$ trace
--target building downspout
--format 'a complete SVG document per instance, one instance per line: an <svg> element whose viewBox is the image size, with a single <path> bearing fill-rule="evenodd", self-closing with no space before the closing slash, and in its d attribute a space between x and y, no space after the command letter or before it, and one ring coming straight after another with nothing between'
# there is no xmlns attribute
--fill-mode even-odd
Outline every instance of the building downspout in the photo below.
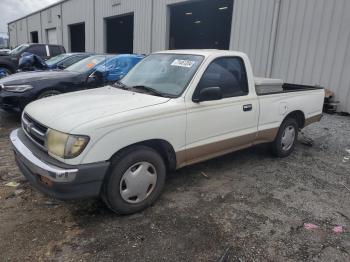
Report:
<svg viewBox="0 0 350 262"><path fill-rule="evenodd" d="M10 24L7 24L8 30L8 48L12 49L11 36L11 31Z"/></svg>
<svg viewBox="0 0 350 262"><path fill-rule="evenodd" d="M64 41L63 37L64 39L63 28L63 6L61 5L63 5L61 2L60 7L60 15L61 29L60 27L61 35L61 43L64 47Z"/></svg>
<svg viewBox="0 0 350 262"><path fill-rule="evenodd" d="M153 51L153 26L154 18L153 20L154 10L154 0L151 0L151 24L150 39L150 49L149 53L152 53Z"/></svg>
<svg viewBox="0 0 350 262"><path fill-rule="evenodd" d="M281 1L283 0L275 0L273 15L273 20L271 30L271 36L269 45L268 56L268 61L266 74L267 78L272 76L273 64L276 46L278 29L279 25L279 17L281 9Z"/></svg>
<svg viewBox="0 0 350 262"><path fill-rule="evenodd" d="M30 43L31 42L29 29L28 28L28 18L27 16L25 20L26 22L27 36L27 43Z"/></svg>
<svg viewBox="0 0 350 262"><path fill-rule="evenodd" d="M96 0L93 0L93 52L96 52L96 25L95 16L96 14L95 15L96 10L95 12L96 6Z"/></svg>
<svg viewBox="0 0 350 262"><path fill-rule="evenodd" d="M16 33L16 48L19 44L18 43L18 25L17 24L18 22L15 23Z"/></svg>
<svg viewBox="0 0 350 262"><path fill-rule="evenodd" d="M38 42L44 43L43 37L43 33L42 20L42 13L40 10L40 31L41 41Z"/></svg>

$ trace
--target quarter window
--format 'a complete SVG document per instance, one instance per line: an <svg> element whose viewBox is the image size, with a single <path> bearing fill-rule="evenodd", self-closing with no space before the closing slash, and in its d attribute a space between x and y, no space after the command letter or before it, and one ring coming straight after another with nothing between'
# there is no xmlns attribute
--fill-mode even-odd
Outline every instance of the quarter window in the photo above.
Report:
<svg viewBox="0 0 350 262"><path fill-rule="evenodd" d="M240 96L244 96L248 94L248 87L247 76L243 60L238 57L227 57L225 58L219 58L213 61L208 67L202 77L200 81L196 91L196 96L203 88L212 87L220 87L223 94L223 98L235 97Z"/></svg>
<svg viewBox="0 0 350 262"><path fill-rule="evenodd" d="M62 52L59 46L50 46L50 53L51 57L57 56L58 55L62 53Z"/></svg>
<svg viewBox="0 0 350 262"><path fill-rule="evenodd" d="M70 66L83 59L84 57L79 56L75 56L73 57L67 58L67 59L63 61L60 65L64 68L66 68Z"/></svg>

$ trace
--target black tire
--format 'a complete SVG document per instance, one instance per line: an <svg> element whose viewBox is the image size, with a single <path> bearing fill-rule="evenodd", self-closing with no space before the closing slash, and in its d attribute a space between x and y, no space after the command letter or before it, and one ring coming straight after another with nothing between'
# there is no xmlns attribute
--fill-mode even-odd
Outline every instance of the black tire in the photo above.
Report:
<svg viewBox="0 0 350 262"><path fill-rule="evenodd" d="M294 150L298 135L299 127L296 119L292 118L286 118L282 123L279 130L277 135L273 143L272 144L272 152L274 156L281 157L286 157L290 155L293 151ZM291 144L289 143L288 142L288 146L283 144L283 143L282 139L284 135L286 130L290 130L290 132L293 127L295 134Z"/></svg>
<svg viewBox="0 0 350 262"><path fill-rule="evenodd" d="M61 94L62 93L56 90L50 90L48 91L42 92L38 97L37 99L41 99L57 95Z"/></svg>
<svg viewBox="0 0 350 262"><path fill-rule="evenodd" d="M166 166L161 156L154 149L144 146L134 146L123 151L113 158L110 169L104 182L101 193L102 198L108 207L115 213L125 215L141 211L154 203L160 195L164 187L166 175ZM132 167L141 162L145 162L150 163L156 172L156 182L150 194L142 201L138 203L130 203L123 199L121 192L122 190L122 179L125 173Z"/></svg>

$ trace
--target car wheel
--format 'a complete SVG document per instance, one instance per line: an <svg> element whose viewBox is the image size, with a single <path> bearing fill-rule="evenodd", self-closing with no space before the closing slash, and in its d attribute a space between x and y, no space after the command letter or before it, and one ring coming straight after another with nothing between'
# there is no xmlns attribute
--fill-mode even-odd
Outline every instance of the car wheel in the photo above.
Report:
<svg viewBox="0 0 350 262"><path fill-rule="evenodd" d="M104 201L111 210L118 214L130 214L141 211L155 202L160 195L165 183L166 169L163 159L156 151L151 148L143 146L135 146L124 151L115 157L112 162L110 170L105 180L102 191L102 197Z"/></svg>
<svg viewBox="0 0 350 262"><path fill-rule="evenodd" d="M280 157L286 157L290 155L293 151L297 140L298 134L298 129L299 129L297 121L293 118L289 118L282 122L282 123L275 140L272 145L273 153L275 156Z"/></svg>
<svg viewBox="0 0 350 262"><path fill-rule="evenodd" d="M62 93L56 90L49 90L51 91L46 91L42 93L38 96L38 99L46 98L49 97L61 94Z"/></svg>

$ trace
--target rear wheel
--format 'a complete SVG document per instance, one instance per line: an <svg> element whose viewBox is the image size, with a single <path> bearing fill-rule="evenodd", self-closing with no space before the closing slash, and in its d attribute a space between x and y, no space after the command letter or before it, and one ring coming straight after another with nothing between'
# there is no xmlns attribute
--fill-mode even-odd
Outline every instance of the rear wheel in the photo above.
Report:
<svg viewBox="0 0 350 262"><path fill-rule="evenodd" d="M297 120L293 118L288 118L282 123L278 133L275 140L272 145L273 154L276 156L281 157L286 157L290 155L294 149L297 140L299 127L298 126Z"/></svg>
<svg viewBox="0 0 350 262"><path fill-rule="evenodd" d="M62 93L56 90L49 90L51 91L46 91L42 93L38 96L38 99L46 98L49 97L61 94Z"/></svg>
<svg viewBox="0 0 350 262"><path fill-rule="evenodd" d="M151 148L143 146L136 146L126 150L113 159L108 176L105 181L102 191L102 197L107 206L116 213L121 214L129 214L141 211L151 205L160 195L165 183L166 169L163 159L156 151Z"/></svg>

